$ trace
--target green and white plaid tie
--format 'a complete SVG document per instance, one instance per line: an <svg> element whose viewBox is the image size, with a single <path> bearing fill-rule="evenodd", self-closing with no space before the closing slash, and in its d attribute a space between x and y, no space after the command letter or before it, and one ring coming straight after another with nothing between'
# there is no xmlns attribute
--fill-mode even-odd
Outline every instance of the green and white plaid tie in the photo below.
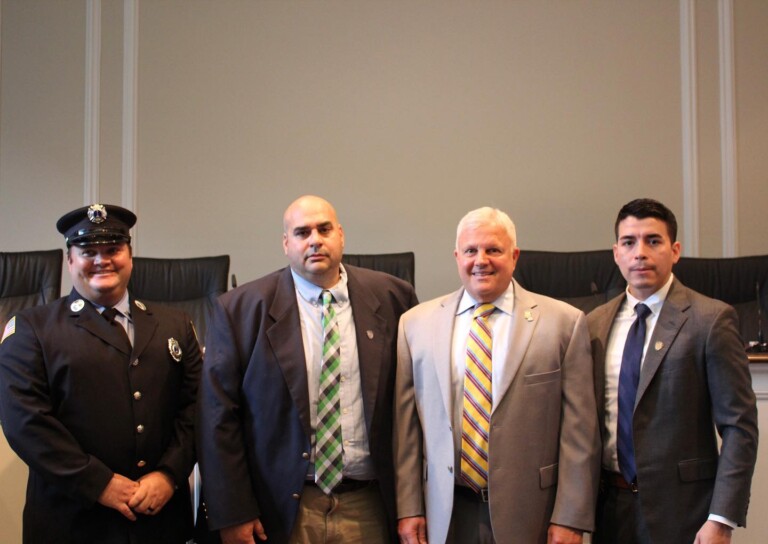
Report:
<svg viewBox="0 0 768 544"><path fill-rule="evenodd" d="M340 414L340 334L335 312L331 304L333 298L330 291L324 290L322 294L323 311L322 322L324 338L322 354L322 365L319 386L319 395L318 399L315 460L315 477L318 487L327 495L342 480L343 464L343 453Z"/></svg>

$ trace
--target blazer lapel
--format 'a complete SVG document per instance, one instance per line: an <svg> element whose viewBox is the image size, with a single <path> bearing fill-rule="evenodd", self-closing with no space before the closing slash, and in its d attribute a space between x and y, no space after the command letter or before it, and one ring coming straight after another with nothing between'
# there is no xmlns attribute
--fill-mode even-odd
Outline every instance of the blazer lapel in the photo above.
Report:
<svg viewBox="0 0 768 544"><path fill-rule="evenodd" d="M69 304L70 316L76 319L76 325L86 330L126 355L130 355L130 344L123 333L114 327L103 318L92 304L79 295L74 288L68 298L67 303Z"/></svg>
<svg viewBox="0 0 768 544"><path fill-rule="evenodd" d="M606 352L609 336L616 316L622 304L626 298L626 294L624 293L607 302L605 310L601 318L596 322L594 331L592 331L593 341L591 345L594 363L594 373L595 391L599 420L603 422L605 413L605 378ZM605 426L600 424L601 433L604 433Z"/></svg>
<svg viewBox="0 0 768 544"><path fill-rule="evenodd" d="M379 378L382 370L391 365L389 358L383 356L387 337L386 320L379 314L380 302L366 286L359 281L353 266L344 266L347 274L348 289L355 327L357 348L366 427L370 437L371 425L379 391Z"/></svg>
<svg viewBox="0 0 768 544"><path fill-rule="evenodd" d="M686 310L691 306L682 284L675 279L668 293L655 327L643 361L635 406L636 408L653 379L659 367L669 350L672 343L687 320Z"/></svg>
<svg viewBox="0 0 768 544"><path fill-rule="evenodd" d="M133 360L141 356L158 328L158 322L151 310L142 303L131 298L130 312L133 323L134 331L133 347L131 359Z"/></svg>
<svg viewBox="0 0 768 544"><path fill-rule="evenodd" d="M279 278L273 301L269 309L269 315L275 322L267 328L266 334L278 364L281 368L285 378L285 382L294 404L299 412L302 425L307 436L312 436L312 428L310 418L308 384L306 365L306 357L304 352L299 313L294 284L289 267L286 267Z"/></svg>
<svg viewBox="0 0 768 544"><path fill-rule="evenodd" d="M437 311L432 331L423 331L432 337L432 350L435 369L439 386L439 392L445 409L445 413L452 417L453 395L453 390L451 377L453 372L451 354L453 343L452 338L457 309L464 290L462 288L444 298L441 302L440 307ZM462 402L460 398L455 402Z"/></svg>
<svg viewBox="0 0 768 544"><path fill-rule="evenodd" d="M503 366L499 384L493 386L493 410L500 405L502 400L509 389L522 363L540 316L537 303L530 293L521 287L517 282L513 280L514 288L514 305L509 334L509 349Z"/></svg>

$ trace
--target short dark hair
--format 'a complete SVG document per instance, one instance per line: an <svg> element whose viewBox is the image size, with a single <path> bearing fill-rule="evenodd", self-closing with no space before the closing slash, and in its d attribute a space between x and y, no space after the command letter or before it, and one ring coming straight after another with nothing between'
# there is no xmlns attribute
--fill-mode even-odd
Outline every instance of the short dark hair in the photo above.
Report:
<svg viewBox="0 0 768 544"><path fill-rule="evenodd" d="M622 207L618 214L614 228L617 242L618 240L619 223L631 215L639 219L654 218L658 219L666 224L671 243L676 242L677 234L677 221L673 212L659 201L647 198L642 198L633 200Z"/></svg>

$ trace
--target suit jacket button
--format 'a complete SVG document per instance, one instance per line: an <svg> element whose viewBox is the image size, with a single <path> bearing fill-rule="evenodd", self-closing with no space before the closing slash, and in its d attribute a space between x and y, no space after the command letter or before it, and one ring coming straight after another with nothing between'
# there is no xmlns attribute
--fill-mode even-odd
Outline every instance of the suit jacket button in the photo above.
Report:
<svg viewBox="0 0 768 544"><path fill-rule="evenodd" d="M145 460L141 460L137 462L137 467L142 468L147 465Z"/></svg>
<svg viewBox="0 0 768 544"><path fill-rule="evenodd" d="M296 493L294 493L293 495L292 493L292 498L298 500L300 499L300 494Z"/></svg>
<svg viewBox="0 0 768 544"><path fill-rule="evenodd" d="M453 467L451 466L446 467L448 468L449 473L451 473L452 475L453 471Z"/></svg>
<svg viewBox="0 0 768 544"><path fill-rule="evenodd" d="M309 459L310 457L309 453L305 452L303 453L302 454L302 458L305 459Z"/></svg>
<svg viewBox="0 0 768 544"><path fill-rule="evenodd" d="M137 391L133 393L133 396L134 400L140 400L142 397L142 393L139 391Z"/></svg>

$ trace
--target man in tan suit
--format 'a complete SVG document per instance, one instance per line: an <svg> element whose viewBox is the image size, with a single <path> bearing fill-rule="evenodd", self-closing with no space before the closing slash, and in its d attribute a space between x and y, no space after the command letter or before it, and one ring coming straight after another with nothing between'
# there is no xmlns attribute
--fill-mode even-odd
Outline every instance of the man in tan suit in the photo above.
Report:
<svg viewBox="0 0 768 544"><path fill-rule="evenodd" d="M398 363L395 397L395 453L398 530L402 543L471 543L582 543L582 533L593 529L599 466L599 441L586 319L582 312L564 303L526 291L511 279L519 254L513 222L503 211L484 207L467 214L458 225L455 255L463 289L417 306L401 317L398 339Z"/></svg>

